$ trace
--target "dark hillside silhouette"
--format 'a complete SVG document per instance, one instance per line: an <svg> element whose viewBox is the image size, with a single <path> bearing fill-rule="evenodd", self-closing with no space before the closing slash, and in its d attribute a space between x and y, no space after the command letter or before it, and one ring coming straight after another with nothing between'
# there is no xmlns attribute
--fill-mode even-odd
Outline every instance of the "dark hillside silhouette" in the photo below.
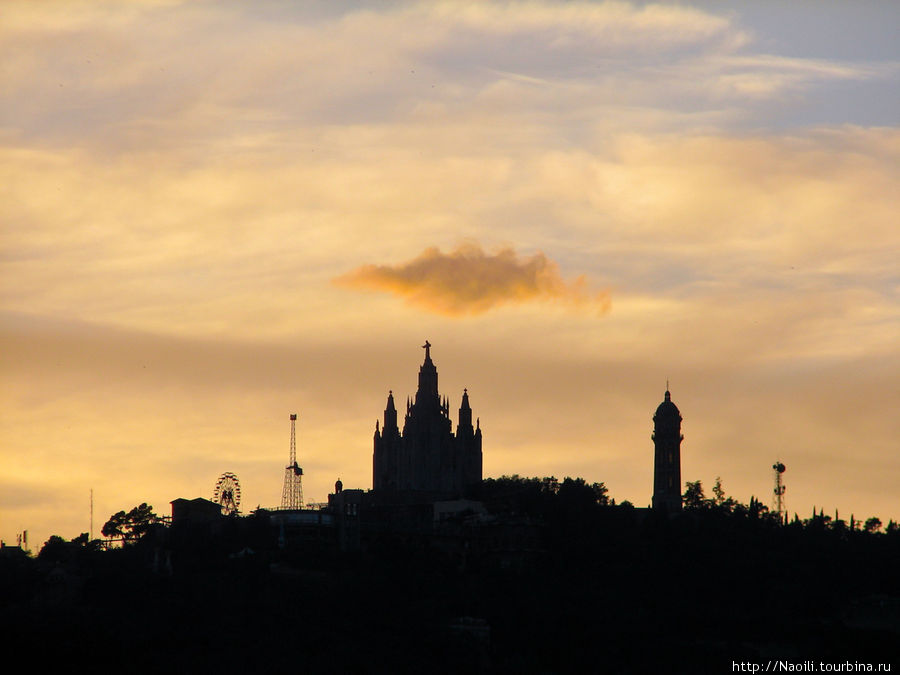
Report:
<svg viewBox="0 0 900 675"><path fill-rule="evenodd" d="M223 518L217 531L156 525L120 549L103 550L83 534L70 542L52 537L36 558L0 557L0 629L16 647L58 664L130 662L136 671L206 672L212 664L246 672L269 672L288 667L318 673L375 672L405 673L686 672L730 672L731 662L779 658L891 662L900 636L900 532L894 524L883 532L839 525L821 515L783 525L760 508L727 498L720 483L713 498L704 497L701 483L687 484L685 509L678 515L614 504L601 482L511 477L484 480L480 490L487 512L476 526L469 515L428 537L378 539L366 550L347 554L325 541L309 541L295 548L281 548L264 512L244 518ZM447 548L443 532L459 533L465 545Z"/></svg>

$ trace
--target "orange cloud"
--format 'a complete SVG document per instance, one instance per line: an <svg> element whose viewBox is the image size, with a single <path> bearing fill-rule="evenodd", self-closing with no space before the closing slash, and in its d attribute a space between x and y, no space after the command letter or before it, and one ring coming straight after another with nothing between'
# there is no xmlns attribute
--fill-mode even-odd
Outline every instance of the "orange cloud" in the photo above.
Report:
<svg viewBox="0 0 900 675"><path fill-rule="evenodd" d="M519 258L512 248L503 248L490 255L477 244L465 244L450 253L443 253L436 247L430 247L411 261L397 265L365 265L333 280L339 286L392 293L405 298L408 303L432 312L449 316L478 315L502 305L539 300L564 304L574 308L594 310L601 314L609 310L610 302L608 292L590 289L584 274L567 283L560 275L557 264L539 252L530 257Z"/></svg>

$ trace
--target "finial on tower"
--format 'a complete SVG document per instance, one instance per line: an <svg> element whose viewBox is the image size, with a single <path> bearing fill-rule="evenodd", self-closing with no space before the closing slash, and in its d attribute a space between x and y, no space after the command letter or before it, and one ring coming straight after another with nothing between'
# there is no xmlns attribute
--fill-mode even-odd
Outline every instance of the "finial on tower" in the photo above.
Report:
<svg viewBox="0 0 900 675"><path fill-rule="evenodd" d="M430 349L431 345L429 341L427 340L426 340L424 345L421 347L425 349L425 359L426 361L430 360Z"/></svg>

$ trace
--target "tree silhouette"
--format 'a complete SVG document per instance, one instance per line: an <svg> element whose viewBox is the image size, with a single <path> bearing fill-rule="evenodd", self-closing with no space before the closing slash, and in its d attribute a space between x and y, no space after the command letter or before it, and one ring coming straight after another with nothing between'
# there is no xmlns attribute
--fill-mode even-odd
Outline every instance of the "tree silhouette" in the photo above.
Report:
<svg viewBox="0 0 900 675"><path fill-rule="evenodd" d="M715 496L715 501L717 505L722 505L726 501L725 494L722 484L721 477L717 477L713 488L713 492Z"/></svg>
<svg viewBox="0 0 900 675"><path fill-rule="evenodd" d="M555 491L560 501L576 504L580 504L586 508L597 506L605 506L609 504L608 491L604 483L597 483L589 484L583 479L566 477Z"/></svg>
<svg viewBox="0 0 900 675"><path fill-rule="evenodd" d="M43 546L37 556L41 560L57 562L66 558L68 550L69 544L63 537L56 535L51 535L48 540Z"/></svg>
<svg viewBox="0 0 900 675"><path fill-rule="evenodd" d="M121 511L114 513L101 529L102 535L109 538L122 538L123 542L128 543L136 541L142 537L159 518L148 504L143 503L127 512Z"/></svg>
<svg viewBox="0 0 900 675"><path fill-rule="evenodd" d="M707 504L704 493L701 480L693 481L689 481L685 483L685 491L682 498L685 508L694 509L704 508Z"/></svg>
<svg viewBox="0 0 900 675"><path fill-rule="evenodd" d="M111 516L101 529L101 533L104 537L111 538L120 538L124 537L127 516L125 511L119 511Z"/></svg>
<svg viewBox="0 0 900 675"><path fill-rule="evenodd" d="M882 526L881 520L877 517L871 517L865 521L864 528L866 532L871 533L877 532Z"/></svg>
<svg viewBox="0 0 900 675"><path fill-rule="evenodd" d="M98 542L90 542L88 533L85 532L69 541L58 535L51 535L38 554L38 559L43 561L58 562L70 561L75 559L85 551L97 551L99 548Z"/></svg>

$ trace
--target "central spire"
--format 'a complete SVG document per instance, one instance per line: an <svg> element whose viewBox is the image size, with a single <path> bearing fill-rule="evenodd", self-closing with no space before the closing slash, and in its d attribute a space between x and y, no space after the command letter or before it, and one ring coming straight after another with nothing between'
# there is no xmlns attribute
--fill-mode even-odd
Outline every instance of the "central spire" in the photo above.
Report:
<svg viewBox="0 0 900 675"><path fill-rule="evenodd" d="M420 368L419 375L418 389L415 399L416 406L423 405L430 408L433 404L436 407L440 405L438 390L438 376L436 368L431 358L430 353L431 344L426 340L425 344L422 346L425 351L425 359L423 364Z"/></svg>

